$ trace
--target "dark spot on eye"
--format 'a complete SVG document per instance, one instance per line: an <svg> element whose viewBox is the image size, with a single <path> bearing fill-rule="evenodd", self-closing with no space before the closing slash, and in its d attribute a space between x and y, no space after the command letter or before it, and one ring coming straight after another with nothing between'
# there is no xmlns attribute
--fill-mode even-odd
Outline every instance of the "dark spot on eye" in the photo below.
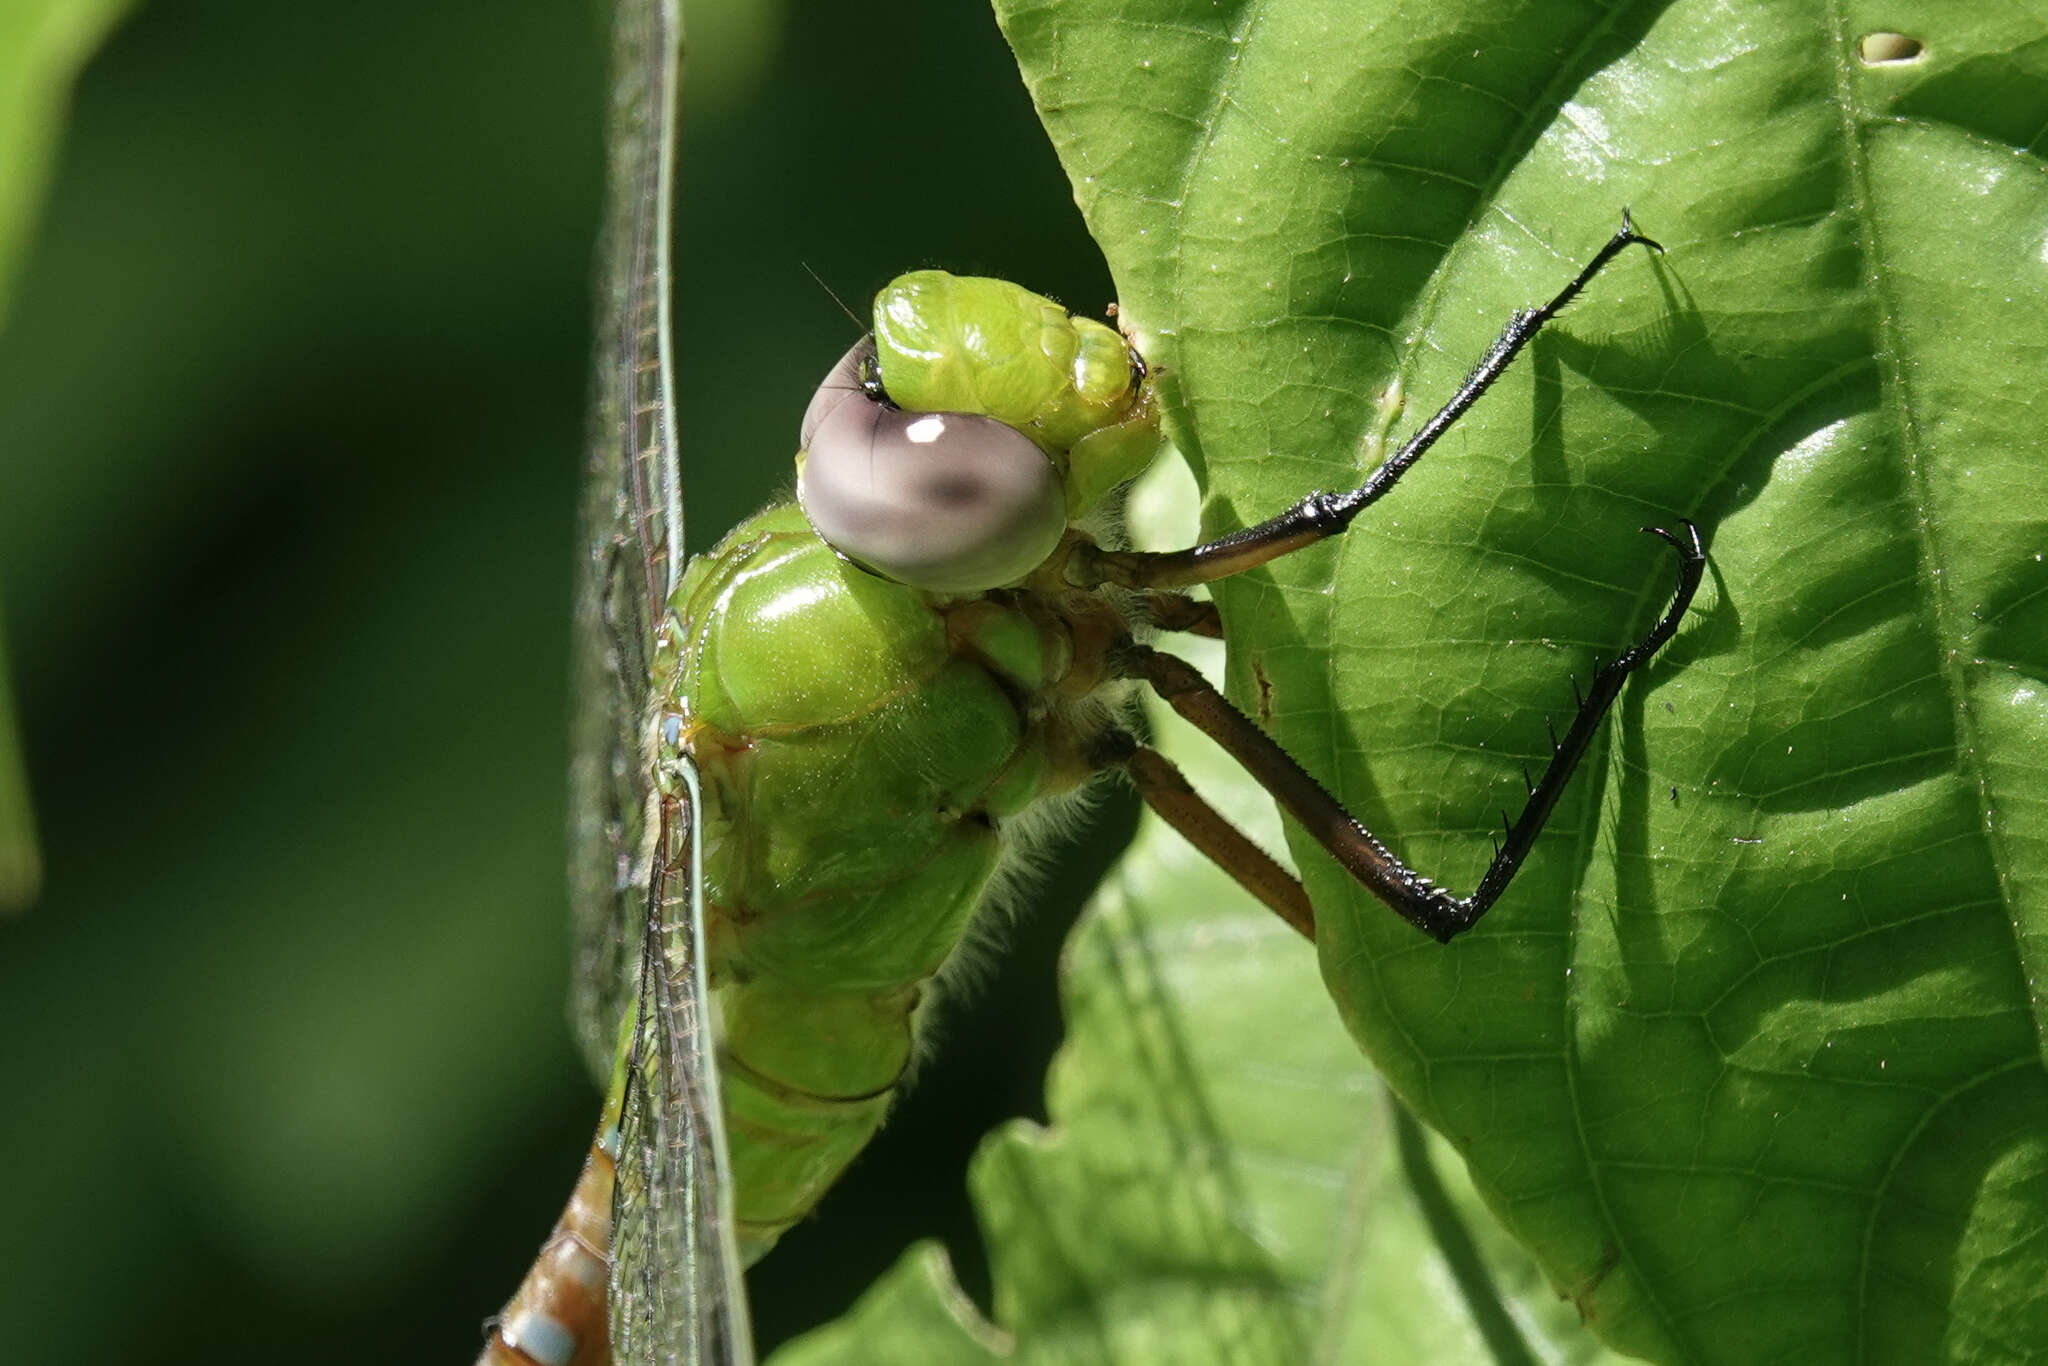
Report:
<svg viewBox="0 0 2048 1366"><path fill-rule="evenodd" d="M1858 43L1858 59L1866 66L1892 65L1914 62L1924 55L1925 45L1915 37L1895 32L1874 32L1863 36Z"/></svg>
<svg viewBox="0 0 2048 1366"><path fill-rule="evenodd" d="M935 507L953 507L966 508L974 506L982 500L982 486L980 481L962 474L940 474L923 481L921 490L925 503Z"/></svg>

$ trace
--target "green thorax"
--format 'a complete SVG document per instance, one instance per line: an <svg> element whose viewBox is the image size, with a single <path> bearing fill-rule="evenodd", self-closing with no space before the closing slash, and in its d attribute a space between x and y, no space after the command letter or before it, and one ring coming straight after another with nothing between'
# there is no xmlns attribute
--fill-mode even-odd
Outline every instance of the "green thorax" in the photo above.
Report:
<svg viewBox="0 0 2048 1366"><path fill-rule="evenodd" d="M1004 823L1041 797L1086 776L1052 761L1058 711L1046 692L1062 659L1061 631L989 598L943 604L845 564L790 505L755 515L685 573L660 660L663 690L701 774L708 971L722 1020L721 1054L742 1239L759 1252L810 1206L878 1126L915 1050L914 1018L926 984L957 946L1004 851Z"/></svg>

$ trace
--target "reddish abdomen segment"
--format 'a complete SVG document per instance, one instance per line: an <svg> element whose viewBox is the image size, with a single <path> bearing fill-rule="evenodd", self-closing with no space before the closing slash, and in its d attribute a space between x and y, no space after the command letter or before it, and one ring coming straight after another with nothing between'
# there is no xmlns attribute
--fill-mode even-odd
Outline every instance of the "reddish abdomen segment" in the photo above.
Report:
<svg viewBox="0 0 2048 1366"><path fill-rule="evenodd" d="M488 1338L475 1366L604 1366L608 1362L607 1295L613 1198L616 1170L616 1130L609 1125L591 1148L582 1173L563 1212L514 1296L488 1326Z"/></svg>

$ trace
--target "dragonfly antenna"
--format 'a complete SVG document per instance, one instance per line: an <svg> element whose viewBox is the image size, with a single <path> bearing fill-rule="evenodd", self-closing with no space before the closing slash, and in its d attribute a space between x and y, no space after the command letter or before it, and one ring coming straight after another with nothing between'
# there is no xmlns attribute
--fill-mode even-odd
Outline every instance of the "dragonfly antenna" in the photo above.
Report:
<svg viewBox="0 0 2048 1366"><path fill-rule="evenodd" d="M807 262L799 262L813 280L833 301L859 329L866 331L867 323L843 302L840 297Z"/></svg>

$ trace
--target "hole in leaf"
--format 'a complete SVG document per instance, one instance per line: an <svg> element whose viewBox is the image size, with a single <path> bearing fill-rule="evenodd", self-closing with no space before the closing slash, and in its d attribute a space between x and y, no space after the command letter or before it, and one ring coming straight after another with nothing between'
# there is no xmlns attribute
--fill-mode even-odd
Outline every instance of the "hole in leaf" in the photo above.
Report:
<svg viewBox="0 0 2048 1366"><path fill-rule="evenodd" d="M1894 32L1877 32L1864 35L1858 42L1858 58L1867 66L1898 64L1916 61L1925 53L1925 46L1921 41L1908 35Z"/></svg>

